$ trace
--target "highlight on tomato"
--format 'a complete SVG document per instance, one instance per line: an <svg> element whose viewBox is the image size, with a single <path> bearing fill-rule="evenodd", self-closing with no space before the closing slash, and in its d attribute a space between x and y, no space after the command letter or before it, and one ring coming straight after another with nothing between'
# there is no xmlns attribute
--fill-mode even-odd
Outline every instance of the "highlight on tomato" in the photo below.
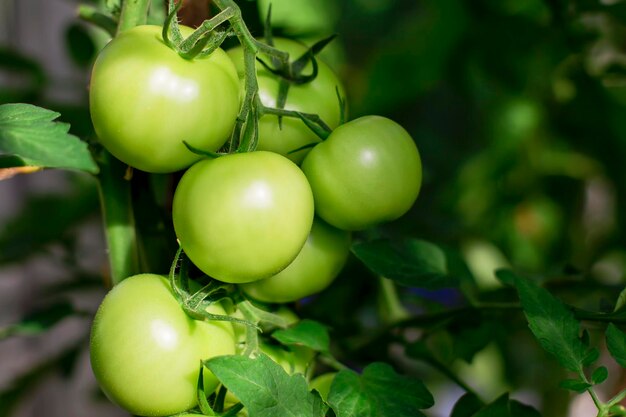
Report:
<svg viewBox="0 0 626 417"><path fill-rule="evenodd" d="M220 355L234 354L236 350L234 328L228 321L201 321L190 318L183 310L174 296L168 280L161 276L153 274L141 274L125 279L108 293L99 307L92 326L90 344L90 356L93 372L101 388L110 400L135 415L148 416L160 416L176 414L188 410L197 404L197 385L201 361ZM207 369L203 369L204 388L210 392L218 387L218 379ZM225 315L224 309L218 304L212 304L208 311L214 314Z"/></svg>
<svg viewBox="0 0 626 417"><path fill-rule="evenodd" d="M416 145L409 133L395 121L379 116L365 116L346 123L335 129L325 141L315 146L303 161L302 168L313 190L316 214L330 224L340 229L352 231L364 230L379 224L398 219L410 209L418 196L422 180L422 168L420 156Z"/></svg>
<svg viewBox="0 0 626 417"><path fill-rule="evenodd" d="M175 232L183 249L191 261L206 274L218 280L230 283L244 283L266 278L280 272L294 260L306 241L312 226L314 210L311 189L302 171L290 160L276 153L261 151L230 154L194 164L182 177L175 191L173 202L173 219Z"/></svg>
<svg viewBox="0 0 626 417"><path fill-rule="evenodd" d="M116 36L98 55L92 70L89 95L91 116L95 131L101 144L116 157L128 165L147 172L166 173L183 169L202 158L185 147L184 141L201 150L215 151L223 145L230 136L234 126L239 108L240 86L235 67L226 53L218 48L208 56L185 59L165 44L161 36L161 26L143 25L125 31ZM184 37L192 32L191 28L180 26Z"/></svg>

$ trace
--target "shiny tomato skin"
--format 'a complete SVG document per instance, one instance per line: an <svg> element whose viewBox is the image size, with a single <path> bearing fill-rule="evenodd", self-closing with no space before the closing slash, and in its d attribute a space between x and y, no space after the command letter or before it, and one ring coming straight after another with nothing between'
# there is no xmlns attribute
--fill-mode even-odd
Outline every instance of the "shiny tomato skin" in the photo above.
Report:
<svg viewBox="0 0 626 417"><path fill-rule="evenodd" d="M200 321L190 318L182 309L172 292L168 281L161 276L152 274L140 274L126 279L112 289L104 299L98 310L93 323L90 342L90 358L94 374L103 391L112 401L133 414L144 416L161 416L180 413L197 405L196 390L200 361L220 355L235 354L234 329L228 321ZM203 373L205 387L209 392L217 388L218 380L206 368ZM210 311L215 314L226 314L221 306L213 304Z"/></svg>
<svg viewBox="0 0 626 417"><path fill-rule="evenodd" d="M292 263L276 275L250 283L241 285L242 290L249 296L259 301L270 303L285 303L292 302L317 293L328 287L337 276L345 264L349 253L351 240L350 233L331 226L321 220L316 218L308 238L304 246Z"/></svg>
<svg viewBox="0 0 626 417"><path fill-rule="evenodd" d="M362 230L397 219L410 209L418 196L422 180L422 167L419 152L412 138L404 128L390 119L379 116L365 116L346 123L335 129L325 141L315 146L303 161L302 168L313 190L316 214L330 224L340 229L352 231Z"/></svg>
<svg viewBox="0 0 626 417"><path fill-rule="evenodd" d="M291 84L284 109L319 115L324 122L332 129L340 123L341 111L336 89L345 99L345 89L336 74L321 60L317 57L318 67L318 75L313 81L302 84ZM267 114L262 116L259 122L259 134L257 150L264 150L278 153L287 157L299 165L311 148L307 148L293 153L290 152L305 145L318 143L322 140L308 128L299 118L283 117L280 125L277 116ZM277 107L277 100L280 78L266 69L258 62L256 67L259 89L259 96L263 105L270 107ZM289 52L292 61L300 57L308 48L297 41L281 38L273 38L274 46L283 51ZM237 68L240 79L244 77L243 51L240 46L227 51L232 60ZM310 62L302 72L303 76L311 73L312 68ZM259 55L266 63L272 63L269 58Z"/></svg>
<svg viewBox="0 0 626 417"><path fill-rule="evenodd" d="M219 48L207 57L188 60L181 57L173 50L165 45L161 37L161 28L157 26L143 25L125 31L118 35L100 52L93 66L90 85L90 111L95 131L102 145L116 157L128 165L147 172L162 173L178 171L199 160L200 156L188 150L183 141L199 149L215 151L222 146L231 134L239 108L240 85L234 65L225 52ZM190 28L182 27L183 34L187 36L191 32Z"/></svg>
<svg viewBox="0 0 626 417"><path fill-rule="evenodd" d="M276 274L293 261L306 241L313 221L313 200L310 187L303 173L293 162L282 156L271 152L258 151L248 153L230 154L195 164L184 174L176 189L173 202L173 218L175 231L183 249L191 261L206 274L221 281L232 283L250 282Z"/></svg>

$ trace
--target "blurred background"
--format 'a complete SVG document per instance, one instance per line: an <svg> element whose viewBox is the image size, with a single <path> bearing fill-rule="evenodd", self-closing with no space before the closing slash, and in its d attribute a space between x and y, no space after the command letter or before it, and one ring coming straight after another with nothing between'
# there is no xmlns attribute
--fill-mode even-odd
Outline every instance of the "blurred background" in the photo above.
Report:
<svg viewBox="0 0 626 417"><path fill-rule="evenodd" d="M499 285L491 273L496 267L511 266L545 280L559 297L591 311L611 308L623 284L626 258L626 160L626 1L614 0L272 0L274 33L295 37L309 43L335 32L339 35L321 55L346 83L350 118L368 114L386 115L403 125L418 143L424 166L424 185L414 209L384 231L389 234L406 234L452 247L461 252L478 287L486 294L497 293ZM0 180L0 416L125 416L101 396L90 373L86 344L91 316L105 292L102 282L108 271L95 180L87 175L49 170ZM78 0L0 0L0 102L30 102L59 112L78 137L92 138L87 102L88 71L95 53L108 41L105 33L77 19ZM507 390L553 417L590 415L586 397L572 397L557 384L564 377L520 326L519 337L506 334L506 322L487 329L494 342L480 346L465 359L449 358L452 367L488 399ZM429 375L437 403L428 416L445 417L461 392ZM270 0L239 1L253 33L258 34ZM405 300L419 309L436 302L443 307L454 302L454 294L405 293ZM188 24L201 22L208 12L206 2L189 1L180 14ZM332 291L320 298L334 300L344 297L359 270L349 269ZM626 386L626 377L616 368L604 388L609 396ZM49 321L36 320L9 338L12 324L40 311ZM334 316L348 317L360 308L359 300L334 310ZM350 328L351 320L333 322L336 331ZM363 301L375 291L364 283ZM162 14L162 4L153 1L154 15ZM324 314L307 312L305 305L302 312L325 320Z"/></svg>

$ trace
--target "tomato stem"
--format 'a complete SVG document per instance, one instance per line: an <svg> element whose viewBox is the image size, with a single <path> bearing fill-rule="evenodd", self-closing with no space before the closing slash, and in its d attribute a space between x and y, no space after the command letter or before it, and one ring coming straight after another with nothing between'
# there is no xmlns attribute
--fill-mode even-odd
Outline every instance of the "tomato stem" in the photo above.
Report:
<svg viewBox="0 0 626 417"><path fill-rule="evenodd" d="M125 174L126 166L111 156L108 152L104 152L98 177L98 181L106 241L108 246L111 277L111 285L116 285L124 279L137 273L139 269L139 261L137 241L130 188L130 182L123 179Z"/></svg>
<svg viewBox="0 0 626 417"><path fill-rule="evenodd" d="M122 4L122 8L118 25L117 33L127 30L139 25L145 24L147 20L147 16L150 4L150 0L124 0Z"/></svg>
<svg viewBox="0 0 626 417"><path fill-rule="evenodd" d="M79 18L96 26L104 30L111 36L114 37L117 30L117 23L112 17L102 13L92 6L82 4L78 8L77 15L78 13Z"/></svg>
<svg viewBox="0 0 626 417"><path fill-rule="evenodd" d="M228 9L232 10L232 15L228 20L244 51L244 63L245 73L244 77L245 95L230 142L229 152L238 151L250 151L255 149L258 133L258 119L260 115L259 110L261 106L258 96L258 85L256 75L256 55L260 53L266 54L277 59L286 65L289 61L289 54L257 40L252 36L243 19L240 9L234 0L214 0L214 4L223 12Z"/></svg>
<svg viewBox="0 0 626 417"><path fill-rule="evenodd" d="M410 314L402 304L399 298L394 282L384 277L379 277L380 290L379 307L380 313L382 320L385 324L389 324L399 322L408 318Z"/></svg>

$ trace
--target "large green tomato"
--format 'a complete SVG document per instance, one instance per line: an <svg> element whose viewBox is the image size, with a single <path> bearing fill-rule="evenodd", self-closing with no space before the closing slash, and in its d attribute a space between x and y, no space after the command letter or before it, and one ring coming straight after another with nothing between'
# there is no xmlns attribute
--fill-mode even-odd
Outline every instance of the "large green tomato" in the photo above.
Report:
<svg viewBox="0 0 626 417"><path fill-rule="evenodd" d="M345 230L362 230L381 223L397 219L410 209L418 196L421 185L422 175L420 155L412 138L400 125L389 119L378 116L365 116L342 125L333 131L325 141L314 147L304 161L302 168L309 181L314 195L316 214L335 227Z"/></svg>
<svg viewBox="0 0 626 417"><path fill-rule="evenodd" d="M225 52L219 48L207 57L189 60L183 58L163 43L160 27L146 25L136 27L118 34L101 52L94 63L90 86L90 111L96 134L103 146L124 163L144 171L159 173L173 172L187 167L201 158L186 148L184 141L197 148L214 152L223 145L230 135L234 126L239 107L240 85L234 65ZM183 34L189 35L191 28L181 27Z"/></svg>
<svg viewBox="0 0 626 417"><path fill-rule="evenodd" d="M284 109L307 113L318 114L329 127L334 128L339 124L341 113L336 88L344 98L345 94L342 84L330 68L323 62L318 59L318 76L310 82L303 84L291 84ZM316 135L298 118L282 117L282 125L279 125L278 116L266 114L262 116L259 122L258 150L265 150L275 152L286 156L299 165L310 149L310 147L291 154L290 152L305 145L320 142L320 138ZM276 99L278 95L280 78L267 70L261 64L257 63L257 77L259 88L259 97L264 106L277 107ZM295 41L281 38L274 38L274 46L278 49L289 52L291 61L297 59L308 50L305 46ZM241 46L227 51L237 68L239 76L244 79L243 51ZM302 72L303 75L310 74L312 70L310 62ZM271 63L270 59L260 54L259 58Z"/></svg>
<svg viewBox="0 0 626 417"><path fill-rule="evenodd" d="M228 321L199 321L192 319L184 312L175 298L166 279L155 274L141 274L126 279L112 289L104 299L95 317L91 333L90 350L92 369L101 388L110 399L133 414L144 416L161 416L179 413L194 407L197 403L196 389L199 372L200 361L217 356L235 353L234 329ZM204 373L204 386L209 392L218 386L218 379L205 368ZM226 314L220 305L212 305L210 311L215 314Z"/></svg>
<svg viewBox="0 0 626 417"><path fill-rule="evenodd" d="M274 303L288 303L318 293L330 285L342 269L349 253L351 240L348 232L333 227L316 218L313 224L310 234L304 246L294 261L286 268L274 276L250 283L244 284L241 287L246 294L259 301Z"/></svg>
<svg viewBox="0 0 626 417"><path fill-rule="evenodd" d="M313 222L313 199L310 187L302 171L292 162L283 156L269 152L256 152L225 155L215 159L202 161L192 166L183 176L175 192L173 203L173 222L180 244L191 261L206 274L221 281L232 283L244 283L266 278L279 272L293 261L306 241Z"/></svg>

